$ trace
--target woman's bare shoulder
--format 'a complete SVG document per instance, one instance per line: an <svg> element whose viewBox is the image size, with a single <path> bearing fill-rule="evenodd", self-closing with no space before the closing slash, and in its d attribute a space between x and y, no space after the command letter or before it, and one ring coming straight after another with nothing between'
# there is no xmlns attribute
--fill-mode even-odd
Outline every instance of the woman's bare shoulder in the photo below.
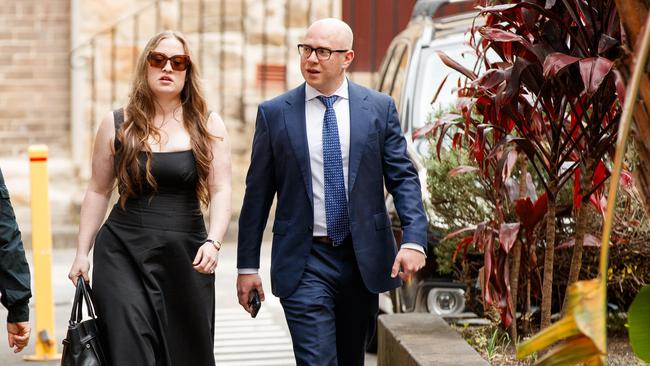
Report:
<svg viewBox="0 0 650 366"><path fill-rule="evenodd" d="M105 113L100 122L98 127L97 134L97 140L103 142L108 142L112 143L115 137L115 122L114 115L113 111L108 111L110 112Z"/></svg>
<svg viewBox="0 0 650 366"><path fill-rule="evenodd" d="M208 118L207 126L209 133L216 137L219 140L223 140L227 137L227 133L224 121L219 115L219 114L215 112L211 112Z"/></svg>

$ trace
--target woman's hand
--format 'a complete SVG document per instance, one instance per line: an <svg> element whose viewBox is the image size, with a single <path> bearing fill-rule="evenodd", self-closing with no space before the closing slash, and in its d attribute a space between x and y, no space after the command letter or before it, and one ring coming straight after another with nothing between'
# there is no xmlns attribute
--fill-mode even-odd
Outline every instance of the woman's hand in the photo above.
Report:
<svg viewBox="0 0 650 366"><path fill-rule="evenodd" d="M198 249L195 259L192 264L195 270L200 273L208 274L212 274L214 273L218 263L218 251L212 243L207 242Z"/></svg>
<svg viewBox="0 0 650 366"><path fill-rule="evenodd" d="M68 277L76 287L78 277L81 276L83 277L85 282L89 282L90 280L88 274L90 267L90 263L88 257L80 255L76 255L70 270Z"/></svg>

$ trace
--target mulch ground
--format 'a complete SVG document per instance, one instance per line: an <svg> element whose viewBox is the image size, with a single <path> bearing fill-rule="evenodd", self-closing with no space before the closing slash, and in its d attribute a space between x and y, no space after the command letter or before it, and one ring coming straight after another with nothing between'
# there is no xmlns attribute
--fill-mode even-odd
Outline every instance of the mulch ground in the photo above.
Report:
<svg viewBox="0 0 650 366"><path fill-rule="evenodd" d="M493 333L494 327L487 326L482 329L479 327L456 328L461 334L481 355L486 360L492 365L499 366L528 366L533 364L533 359L523 360L517 360L515 357L515 348L510 344L509 340L504 340L490 343L489 339ZM627 334L620 332L616 332L608 335L608 366L648 366L644 362L640 361L634 354L630 346Z"/></svg>

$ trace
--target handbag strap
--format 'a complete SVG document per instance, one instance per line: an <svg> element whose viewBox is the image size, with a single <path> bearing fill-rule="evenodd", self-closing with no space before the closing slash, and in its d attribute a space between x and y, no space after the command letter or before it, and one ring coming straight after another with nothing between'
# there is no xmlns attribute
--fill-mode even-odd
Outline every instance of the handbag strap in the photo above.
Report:
<svg viewBox="0 0 650 366"><path fill-rule="evenodd" d="M80 277L77 282L76 287L75 294L73 300L73 304L69 321L69 326L73 326L77 323L78 319L82 316L78 313L79 308L80 310L79 304L82 295L81 292L80 285L81 287L80 281L84 280Z"/></svg>
<svg viewBox="0 0 650 366"><path fill-rule="evenodd" d="M83 293L86 303L88 313L91 318L96 318L94 311L94 305L93 307L91 288L89 284L85 283L85 281L82 281L82 289Z"/></svg>
<svg viewBox="0 0 650 366"><path fill-rule="evenodd" d="M83 306L84 298L86 303L88 314L91 318L96 319L91 299L90 286L86 284L82 277L79 277L77 282L75 294L69 322L70 325L73 326L81 322L83 318L82 310Z"/></svg>

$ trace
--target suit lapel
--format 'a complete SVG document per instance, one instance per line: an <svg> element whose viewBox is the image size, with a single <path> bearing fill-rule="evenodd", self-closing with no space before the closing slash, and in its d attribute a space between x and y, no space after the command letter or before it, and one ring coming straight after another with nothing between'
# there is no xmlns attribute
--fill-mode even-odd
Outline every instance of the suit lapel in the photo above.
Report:
<svg viewBox="0 0 650 366"><path fill-rule="evenodd" d="M350 117L350 141L348 183L348 195L352 192L357 175L360 163L366 144L370 123L369 116L368 98L367 94L363 88L349 81L348 80Z"/></svg>
<svg viewBox="0 0 650 366"><path fill-rule="evenodd" d="M295 90L290 97L285 100L285 107L283 112L286 129L291 144L293 148L306 189L310 203L313 207L313 196L310 163L310 158L307 140L306 127L305 104L305 84Z"/></svg>

